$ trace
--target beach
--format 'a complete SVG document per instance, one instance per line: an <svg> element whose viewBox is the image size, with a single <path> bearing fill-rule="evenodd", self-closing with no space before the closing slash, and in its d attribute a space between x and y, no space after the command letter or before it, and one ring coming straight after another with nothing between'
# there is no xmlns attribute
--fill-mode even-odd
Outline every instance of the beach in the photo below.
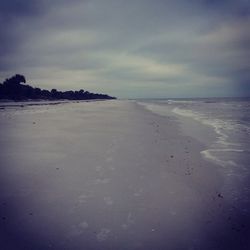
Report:
<svg viewBox="0 0 250 250"><path fill-rule="evenodd" d="M243 211L232 202L225 189L226 177L218 164L204 158L200 152L206 150L204 139L199 140L184 131L184 120L179 120L171 111L162 115L152 112L139 102L131 100L112 100L108 101L76 102L56 103L52 105L39 105L1 106L0 115L0 143L1 147L0 160L0 183L1 187L0 196L1 227L0 249L138 249L149 250L153 249L200 250L249 249L249 211ZM207 141L213 136L208 132ZM245 188L239 187L239 192Z"/></svg>

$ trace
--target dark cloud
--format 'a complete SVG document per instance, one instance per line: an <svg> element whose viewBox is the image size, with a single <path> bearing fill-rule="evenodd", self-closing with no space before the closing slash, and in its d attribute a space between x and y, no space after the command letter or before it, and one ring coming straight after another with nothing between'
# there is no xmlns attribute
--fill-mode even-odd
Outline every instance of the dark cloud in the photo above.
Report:
<svg viewBox="0 0 250 250"><path fill-rule="evenodd" d="M41 3L40 5L39 1L34 0L21 1L23 0L12 0L8 1L1 1L0 4L0 45L1 43L0 50L0 69L5 69L9 67L8 63L6 61L6 57L14 55L18 52L20 45L25 41L25 37L27 34L27 27L29 22L33 22L42 12Z"/></svg>
<svg viewBox="0 0 250 250"><path fill-rule="evenodd" d="M9 65L8 60L10 56L18 54L21 47L25 44L28 39L39 31L38 29L44 29L48 28L42 24L48 13L58 6L65 6L68 1L58 0L53 1L45 0L4 0L0 2L0 45L0 69L12 68L14 66L10 64ZM74 0L70 2L73 4L79 1Z"/></svg>
<svg viewBox="0 0 250 250"><path fill-rule="evenodd" d="M30 16L34 16L38 14L41 11L42 1L32 0L28 0L24 1L20 0L12 0L8 1L1 1L0 4L0 11L2 19L3 17L8 19L11 20L14 18L25 17Z"/></svg>

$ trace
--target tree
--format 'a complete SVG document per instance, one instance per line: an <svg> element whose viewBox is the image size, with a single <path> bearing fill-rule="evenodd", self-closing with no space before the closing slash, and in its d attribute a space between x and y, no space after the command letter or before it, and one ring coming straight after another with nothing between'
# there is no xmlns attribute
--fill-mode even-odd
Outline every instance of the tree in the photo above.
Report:
<svg viewBox="0 0 250 250"><path fill-rule="evenodd" d="M16 75L10 78L11 79L6 79L3 84L4 85L17 85L21 83L26 83L26 80L24 76L19 74L16 74Z"/></svg>
<svg viewBox="0 0 250 250"><path fill-rule="evenodd" d="M58 93L57 89L52 89L51 92L51 97L55 99L57 98Z"/></svg>
<svg viewBox="0 0 250 250"><path fill-rule="evenodd" d="M22 83L26 83L26 80L24 76L19 74L17 74L10 78L5 80L3 84L0 84L0 99L22 100L33 99L62 99L75 100L98 99L116 99L107 95L99 94L94 94L87 91L82 90L76 91L71 91L73 90L63 92L56 89L52 89L51 91L46 90L42 90L39 88L34 88L26 84L20 84Z"/></svg>

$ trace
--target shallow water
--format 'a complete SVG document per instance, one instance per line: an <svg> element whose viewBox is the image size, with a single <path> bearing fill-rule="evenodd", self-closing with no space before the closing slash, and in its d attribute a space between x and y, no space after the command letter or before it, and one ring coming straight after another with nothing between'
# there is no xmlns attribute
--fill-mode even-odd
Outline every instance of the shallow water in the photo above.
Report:
<svg viewBox="0 0 250 250"><path fill-rule="evenodd" d="M237 206L243 211L248 211L250 204L249 198L250 196L250 183L249 185L250 174L250 98L211 98L209 99L178 99L156 100L146 100L140 101L146 108L153 112L163 116L168 116L172 113L180 122L180 126L184 133L202 142L205 148L201 150L201 154L205 159L214 163L220 168L224 177L224 185L223 192L230 202L237 202Z"/></svg>
<svg viewBox="0 0 250 250"><path fill-rule="evenodd" d="M185 99L151 100L145 102L151 111L164 115L164 109L170 110L179 117L183 117L191 119L204 126L212 128L214 132L214 140L209 143L204 143L209 147L201 153L204 157L222 166L229 166L227 165L247 167L243 159L250 161L250 99L244 98L212 98L210 99ZM196 133L199 131L195 131L192 133Z"/></svg>

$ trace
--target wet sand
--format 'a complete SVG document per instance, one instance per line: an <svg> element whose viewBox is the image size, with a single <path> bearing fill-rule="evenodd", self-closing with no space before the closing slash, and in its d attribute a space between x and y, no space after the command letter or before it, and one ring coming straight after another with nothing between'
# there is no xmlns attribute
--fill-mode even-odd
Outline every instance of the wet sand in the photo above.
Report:
<svg viewBox="0 0 250 250"><path fill-rule="evenodd" d="M0 192L0 231L0 249L166 249L249 249L250 245L247 236L249 232L248 221L222 196L224 178L217 166L203 159L200 153L204 149L204 145L183 133L178 122L174 116L163 117L152 113L133 101L104 101L102 102L85 102L50 105L5 108L0 111L0 143L1 147Z"/></svg>

